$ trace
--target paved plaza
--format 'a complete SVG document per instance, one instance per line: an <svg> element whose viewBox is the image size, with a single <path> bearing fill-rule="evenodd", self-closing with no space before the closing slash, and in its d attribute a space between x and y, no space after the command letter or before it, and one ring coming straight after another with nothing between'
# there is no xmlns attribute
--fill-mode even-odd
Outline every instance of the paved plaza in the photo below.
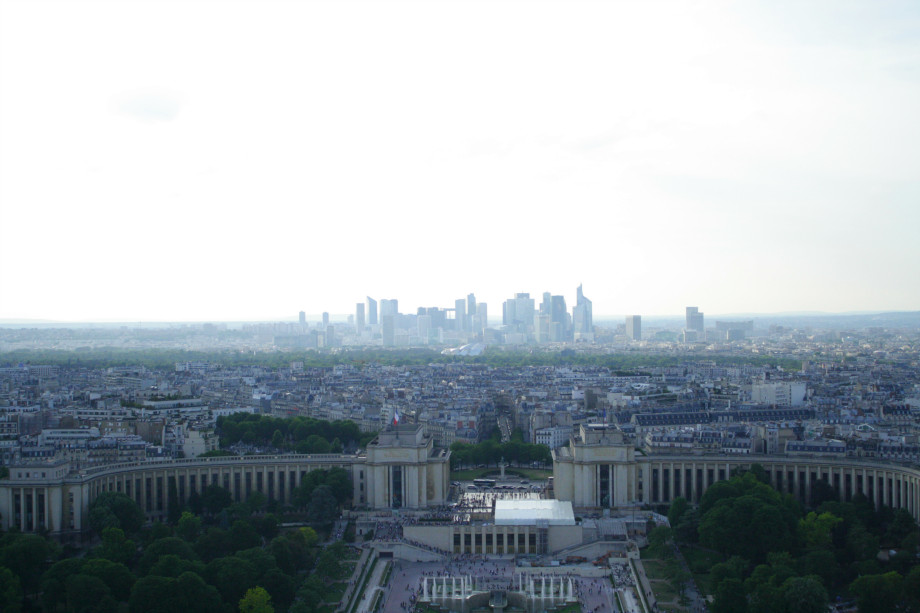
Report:
<svg viewBox="0 0 920 613"><path fill-rule="evenodd" d="M497 589L510 591L516 589L519 573L532 578L536 584L544 576L573 580L575 596L586 613L600 613L617 611L615 593L609 574L602 576L581 576L579 572L598 573L598 569L574 567L516 568L511 557L459 556L450 562L430 563L394 560L394 568L389 585L386 589L386 598L383 609L384 613L406 613L413 610L415 604L423 594L422 579L435 577L472 577L477 590ZM429 578L429 594L432 584Z"/></svg>

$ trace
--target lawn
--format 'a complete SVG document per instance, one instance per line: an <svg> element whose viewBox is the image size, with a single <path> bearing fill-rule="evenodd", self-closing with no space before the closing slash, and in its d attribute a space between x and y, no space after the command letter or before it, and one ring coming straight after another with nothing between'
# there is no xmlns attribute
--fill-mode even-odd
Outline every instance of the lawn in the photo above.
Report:
<svg viewBox="0 0 920 613"><path fill-rule="evenodd" d="M676 587L671 580L667 562L663 560L649 557L649 552L645 549L640 551L643 566L661 611L686 611L687 609L678 604L680 595Z"/></svg>
<svg viewBox="0 0 920 613"><path fill-rule="evenodd" d="M724 556L717 553L696 547L682 546L681 552L686 560L698 589L704 592L708 592L709 586L709 579L710 569L717 563L724 561Z"/></svg>
<svg viewBox="0 0 920 613"><path fill-rule="evenodd" d="M325 596L325 602L335 603L340 602L348 585L348 582L336 582L331 585Z"/></svg>

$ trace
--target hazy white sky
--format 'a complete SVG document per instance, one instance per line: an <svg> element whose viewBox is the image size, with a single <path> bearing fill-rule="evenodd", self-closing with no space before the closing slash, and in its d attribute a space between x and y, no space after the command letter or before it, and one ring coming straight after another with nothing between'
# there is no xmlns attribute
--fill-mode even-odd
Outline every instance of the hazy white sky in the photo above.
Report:
<svg viewBox="0 0 920 613"><path fill-rule="evenodd" d="M367 295L399 299L403 313L421 306L448 306L471 291L499 317L502 301L516 292L564 294L571 304L580 281L597 314L679 314L690 304L708 313L920 309L920 3L908 2L519 2L41 1L0 0L0 318L46 318L64 320L241 320L296 316L296 311L346 313Z"/></svg>

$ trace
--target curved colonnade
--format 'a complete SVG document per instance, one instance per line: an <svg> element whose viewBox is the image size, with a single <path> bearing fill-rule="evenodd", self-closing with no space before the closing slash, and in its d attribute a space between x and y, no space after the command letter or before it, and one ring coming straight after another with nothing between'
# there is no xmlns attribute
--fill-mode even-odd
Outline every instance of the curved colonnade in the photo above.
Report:
<svg viewBox="0 0 920 613"><path fill-rule="evenodd" d="M235 501L246 501L255 491L283 503L290 502L294 490L311 470L341 467L352 476L354 504L374 508L392 508L385 498L374 494L387 479L392 467L369 465L366 456L327 454L215 458L128 463L88 469L74 475L38 468L14 468L11 478L0 482L0 521L4 530L17 526L24 531L35 531L45 526L51 534L79 533L88 527L88 505L102 492L121 492L136 500L150 520L166 519L172 492L182 505L194 491L200 493L209 485L216 484L228 490ZM576 507L627 507L638 503L667 504L679 495L697 503L710 485L729 478L734 471L756 464L763 466L772 486L807 503L814 483L822 479L835 488L843 502L861 493L875 504L907 509L916 520L920 511L920 467L849 459L778 456L649 456L623 462L582 465L574 487L567 487L563 480L570 477L556 465L556 495L560 500L570 499ZM403 465L397 469L404 475L415 469L427 482L435 473L444 472L438 483L448 477L443 457L434 457L428 462L441 464L440 471L435 466ZM443 503L447 488L419 486L432 496L417 497L414 503L402 506L421 508ZM615 495L600 499L602 483Z"/></svg>
<svg viewBox="0 0 920 613"><path fill-rule="evenodd" d="M841 502L849 502L858 494L863 494L878 507L883 505L907 509L916 520L920 520L920 467L893 463L866 461L855 459L788 456L675 456L644 458L636 462L648 477L648 487L639 491L641 501L645 503L668 503L678 496L682 496L692 502L699 502L706 489L715 482L729 478L734 470L757 464L763 467L771 485L780 492L790 494L804 503L809 504L813 485L822 479L835 489Z"/></svg>

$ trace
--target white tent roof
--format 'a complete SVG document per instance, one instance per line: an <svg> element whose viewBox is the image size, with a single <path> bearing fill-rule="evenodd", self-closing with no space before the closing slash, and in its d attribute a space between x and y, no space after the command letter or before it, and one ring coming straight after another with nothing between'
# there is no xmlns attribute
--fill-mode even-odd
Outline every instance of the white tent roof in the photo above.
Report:
<svg viewBox="0 0 920 613"><path fill-rule="evenodd" d="M546 521L548 525L576 525L571 501L545 500L528 500L507 499L495 501L495 525L533 525L542 520Z"/></svg>

